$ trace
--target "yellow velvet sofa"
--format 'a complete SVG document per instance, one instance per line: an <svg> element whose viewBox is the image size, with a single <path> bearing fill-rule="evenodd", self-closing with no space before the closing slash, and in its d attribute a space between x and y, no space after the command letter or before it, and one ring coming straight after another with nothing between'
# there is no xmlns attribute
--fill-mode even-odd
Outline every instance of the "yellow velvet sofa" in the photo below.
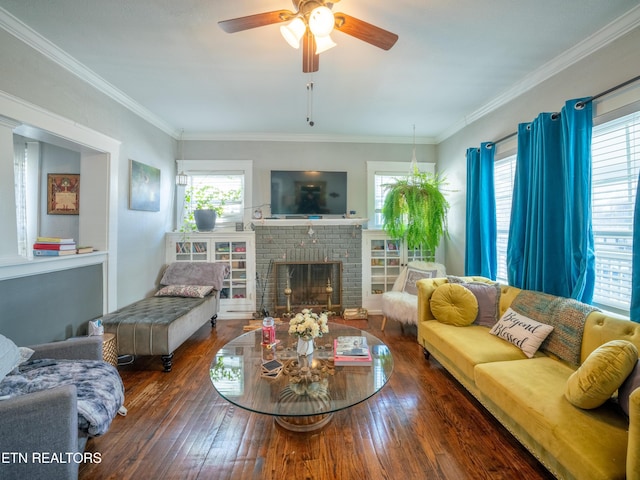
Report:
<svg viewBox="0 0 640 480"><path fill-rule="evenodd" d="M530 359L516 346L490 333L490 327L480 325L454 326L436 320L431 309L431 297L438 287L449 281L445 278L419 280L418 285L418 314L417 337L427 359L432 356L444 367L555 476L562 479L640 479L640 387L629 396L629 418L612 399L596 409L584 410L573 405L563 396L568 379L577 368L541 349ZM631 341L640 351L640 324L612 317L595 310L586 317L579 354L581 363L597 348L612 340L621 339ZM498 318L504 313L522 290L501 284ZM484 277L461 277L464 281L492 283Z"/></svg>

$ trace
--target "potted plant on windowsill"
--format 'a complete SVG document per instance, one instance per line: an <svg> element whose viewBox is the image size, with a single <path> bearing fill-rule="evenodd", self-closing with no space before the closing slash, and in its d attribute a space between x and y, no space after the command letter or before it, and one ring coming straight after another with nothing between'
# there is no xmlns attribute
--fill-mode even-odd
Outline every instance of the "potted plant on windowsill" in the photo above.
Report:
<svg viewBox="0 0 640 480"><path fill-rule="evenodd" d="M406 177L397 179L395 182L385 185L388 189L382 209L383 223L383 228L387 234L393 238L406 240L408 248L421 248L434 253L442 238L446 233L446 220L449 204L440 189L446 180L434 174L422 172L414 165L411 173Z"/></svg>
<svg viewBox="0 0 640 480"><path fill-rule="evenodd" d="M197 187L191 186L186 189L184 198L185 206L185 213L182 231L191 231L196 230L202 232L214 231L217 217L222 216L224 207L228 201L239 200L241 192L237 190L231 190L224 192L210 185Z"/></svg>

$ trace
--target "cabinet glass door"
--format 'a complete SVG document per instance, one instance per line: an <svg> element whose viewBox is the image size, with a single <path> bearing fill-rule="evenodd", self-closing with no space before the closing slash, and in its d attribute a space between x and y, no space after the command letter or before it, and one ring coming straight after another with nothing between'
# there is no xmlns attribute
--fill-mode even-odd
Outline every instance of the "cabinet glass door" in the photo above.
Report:
<svg viewBox="0 0 640 480"><path fill-rule="evenodd" d="M401 270L401 259L402 255L400 241L387 239L373 239L371 242L371 294L381 294L392 289L393 285Z"/></svg>
<svg viewBox="0 0 640 480"><path fill-rule="evenodd" d="M231 298L239 299L243 299L247 297L247 282L246 253L247 249L246 242L242 241L235 241L231 243Z"/></svg>
<svg viewBox="0 0 640 480"><path fill-rule="evenodd" d="M246 264L247 260L247 246L245 241L215 241L215 262L221 263L225 263L230 267L230 272L228 276L224 281L223 288L220 293L220 299L243 299L247 297L247 268Z"/></svg>

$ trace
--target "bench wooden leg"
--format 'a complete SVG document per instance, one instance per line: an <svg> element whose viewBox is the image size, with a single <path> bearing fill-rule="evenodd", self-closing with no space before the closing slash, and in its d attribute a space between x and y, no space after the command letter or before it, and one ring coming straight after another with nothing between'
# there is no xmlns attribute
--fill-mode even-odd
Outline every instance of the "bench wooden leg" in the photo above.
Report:
<svg viewBox="0 0 640 480"><path fill-rule="evenodd" d="M383 332L386 325L387 321L387 317L388 316L384 315L382 321L381 328L381 332L382 330Z"/></svg>
<svg viewBox="0 0 640 480"><path fill-rule="evenodd" d="M164 372L170 372L172 368L172 361L174 354L172 353L168 355L162 355L161 357L164 369Z"/></svg>
<svg viewBox="0 0 640 480"><path fill-rule="evenodd" d="M215 328L217 323L217 314L216 314L212 316L210 320L212 329L213 328Z"/></svg>

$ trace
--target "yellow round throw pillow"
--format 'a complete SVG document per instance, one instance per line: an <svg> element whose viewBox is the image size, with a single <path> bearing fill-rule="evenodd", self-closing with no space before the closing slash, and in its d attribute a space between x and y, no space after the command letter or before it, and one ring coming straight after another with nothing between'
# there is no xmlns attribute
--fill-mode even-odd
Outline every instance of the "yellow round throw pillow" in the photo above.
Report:
<svg viewBox="0 0 640 480"><path fill-rule="evenodd" d="M474 322L478 313L478 303L476 298L471 291L459 284L446 283L438 287L431 296L430 305L431 310L434 316L439 322L456 326L467 326Z"/></svg>
<svg viewBox="0 0 640 480"><path fill-rule="evenodd" d="M602 345L592 352L578 369L568 379L565 391L565 396L570 403L577 407L584 409L593 409L605 403L622 384L634 368L638 359L638 350L634 344L625 340L613 340Z"/></svg>

